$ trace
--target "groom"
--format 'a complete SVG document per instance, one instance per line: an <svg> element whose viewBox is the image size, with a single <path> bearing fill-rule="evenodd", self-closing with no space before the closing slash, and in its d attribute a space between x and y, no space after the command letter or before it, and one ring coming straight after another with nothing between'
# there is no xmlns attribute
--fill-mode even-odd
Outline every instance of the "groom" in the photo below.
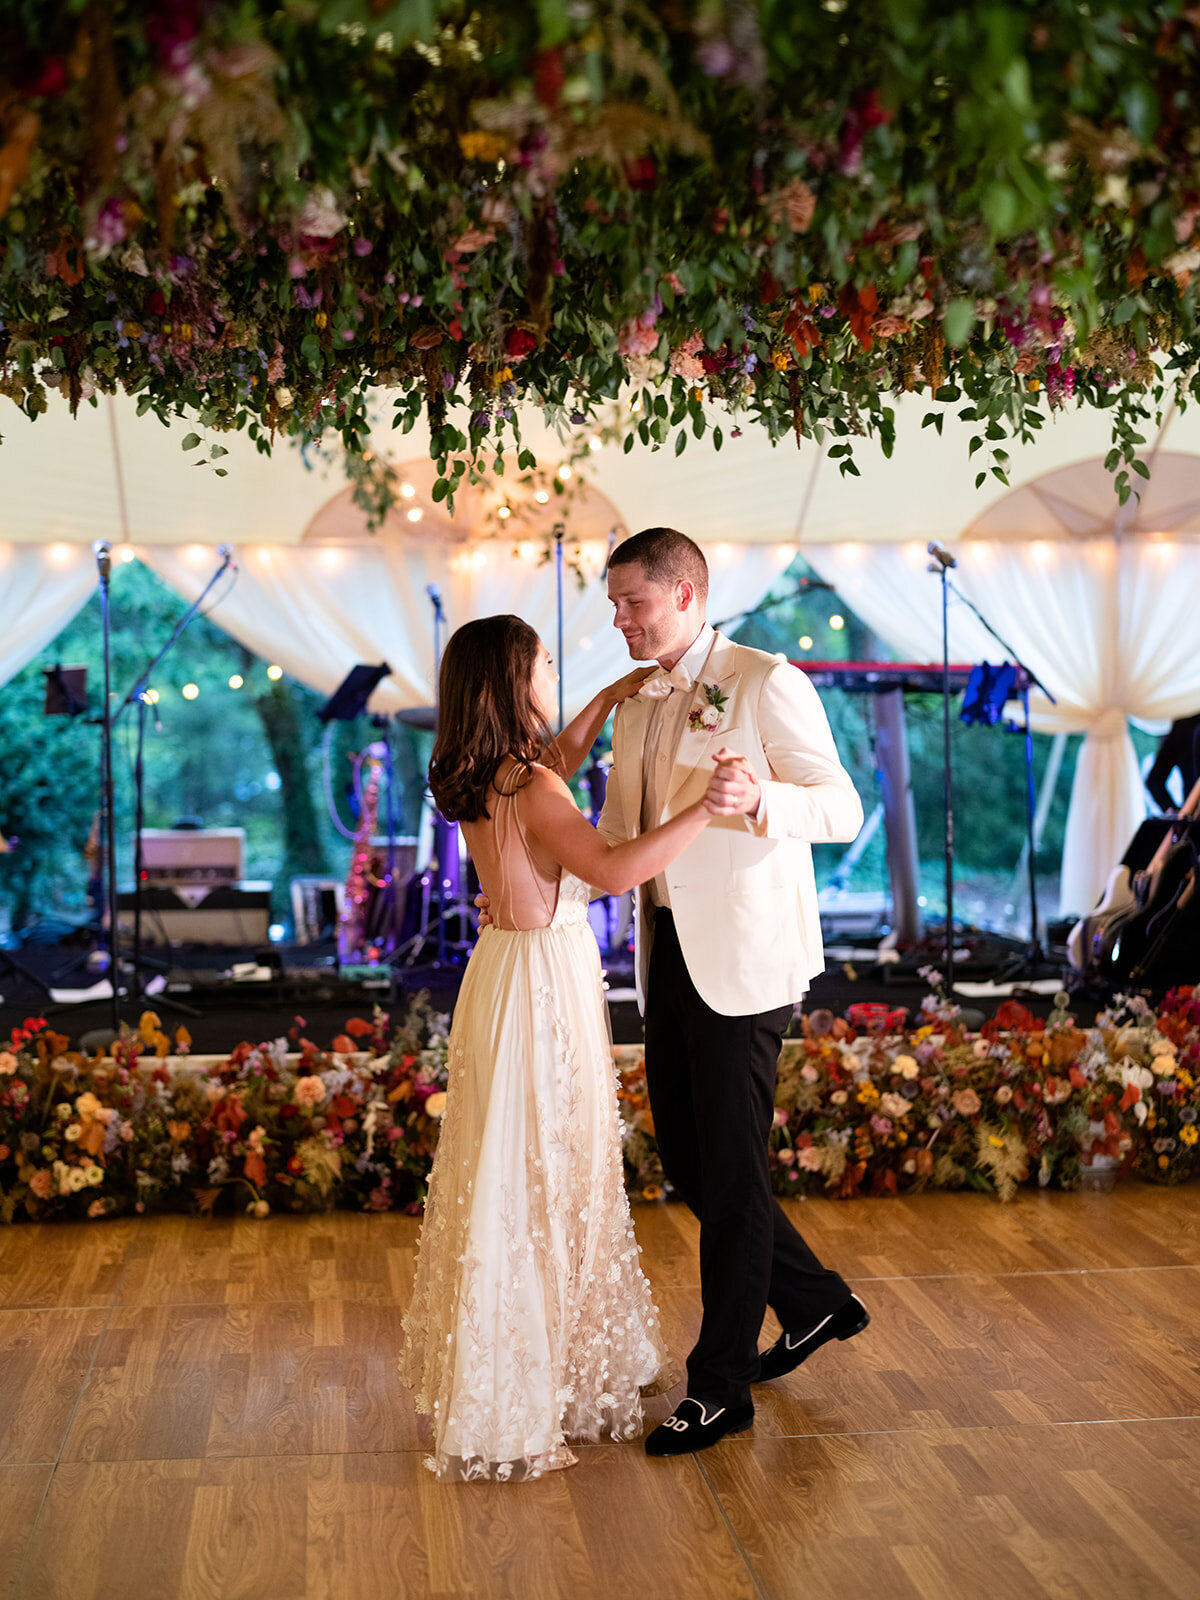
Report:
<svg viewBox="0 0 1200 1600"><path fill-rule="evenodd" d="M637 988L644 1008L647 1081L661 1159L669 1180L700 1220L702 1330L687 1362L687 1396L644 1444L650 1456L679 1455L704 1448L752 1422L751 1384L787 1374L830 1339L847 1339L867 1327L868 1313L838 1274L822 1266L772 1197L767 1162L782 1033L823 958L810 843L853 840L864 820L861 802L840 762L817 694L801 671L764 652L733 644L705 622L708 568L698 545L676 530L653 527L617 546L609 563L608 592L632 659L658 661L662 670L615 712L612 774L598 828L617 843L658 824L708 792L721 813L665 871L638 891ZM768 1304L785 1332L760 1358L757 1343Z"/></svg>

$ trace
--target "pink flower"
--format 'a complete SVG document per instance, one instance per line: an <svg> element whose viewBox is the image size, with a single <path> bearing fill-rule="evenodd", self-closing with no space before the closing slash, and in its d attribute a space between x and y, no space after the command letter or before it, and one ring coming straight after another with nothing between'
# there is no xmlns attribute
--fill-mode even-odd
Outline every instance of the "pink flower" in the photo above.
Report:
<svg viewBox="0 0 1200 1600"><path fill-rule="evenodd" d="M819 1171L821 1167L821 1152L814 1146L802 1150L799 1155L799 1164L802 1169L808 1171Z"/></svg>
<svg viewBox="0 0 1200 1600"><path fill-rule="evenodd" d="M671 373L692 381L698 381L706 375L704 367L698 357L698 353L704 345L703 336L699 331L691 335L671 353L670 368Z"/></svg>
<svg viewBox="0 0 1200 1600"><path fill-rule="evenodd" d="M317 1075L298 1078L293 1091L294 1097L297 1104L310 1107L323 1101L326 1096L326 1089L322 1079Z"/></svg>
<svg viewBox="0 0 1200 1600"><path fill-rule="evenodd" d="M53 1183L52 1176L49 1170L43 1169L34 1173L29 1183L31 1192L39 1199L49 1199L53 1191Z"/></svg>
<svg viewBox="0 0 1200 1600"><path fill-rule="evenodd" d="M618 342L619 349L622 354L635 356L652 354L658 347L658 335L654 328L642 326L640 320L635 320L625 324L621 330Z"/></svg>
<svg viewBox="0 0 1200 1600"><path fill-rule="evenodd" d="M961 1115L968 1116L978 1113L981 1108L981 1102L979 1096L973 1089L968 1088L954 1092L952 1099L953 1108Z"/></svg>

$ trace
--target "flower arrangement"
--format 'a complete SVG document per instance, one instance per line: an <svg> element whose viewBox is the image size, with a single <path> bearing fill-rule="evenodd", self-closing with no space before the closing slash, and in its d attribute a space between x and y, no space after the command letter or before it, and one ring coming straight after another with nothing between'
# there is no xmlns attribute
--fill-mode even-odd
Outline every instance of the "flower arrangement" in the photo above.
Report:
<svg viewBox="0 0 1200 1600"><path fill-rule="evenodd" d="M447 1025L420 996L394 1033L384 1012L351 1020L326 1052L302 1036L300 1018L288 1038L257 1046L241 1043L223 1062L199 1072L188 1070L185 1039L177 1039L173 1061L165 1061L171 1047L153 1013L144 1014L138 1032L126 1031L110 1055L83 1056L37 1018L29 1018L0 1055L0 1220L90 1217L181 1208L207 1213L225 1199L262 1218L275 1209L318 1212L340 1204L370 1210L421 1209L445 1098ZM142 1053L149 1049L160 1059L151 1067ZM298 1060L287 1062L289 1041Z"/></svg>
<svg viewBox="0 0 1200 1600"><path fill-rule="evenodd" d="M971 1186L1009 1200L1024 1180L1076 1188L1098 1155L1156 1181L1178 1181L1196 1171L1198 1080L1200 1076L1200 990L1180 989L1170 993L1157 1013L1139 998L1122 1000L1086 1031L1074 1025L1063 994L1044 1024L1018 1003L1007 1001L977 1035L963 1030L954 1006L930 996L920 1026L901 1034L857 1030L819 1010L803 1018L804 1038L786 1046L779 1076L775 1125L771 1138L775 1187L783 1195L822 1191L845 1197Z"/></svg>
<svg viewBox="0 0 1200 1600"><path fill-rule="evenodd" d="M380 510L391 494L385 453L369 448L368 396L387 389L393 425L407 430L426 411L442 500L515 429L519 401L586 433L623 383L642 391L626 437L655 449L709 430L713 405L780 438L827 440L844 473L859 434L894 444L893 394L921 392L940 432L946 407L968 424L984 477L1005 478L1007 437L1029 438L1051 408L1072 402L1111 409L1118 494L1130 493L1141 423L1169 392L1198 393L1200 55L1192 13L1164 0L994 4L982 29L976 8L917 0L897 25L849 26L842 4L767 7L721 3L632 8L609 0L392 5L353 0L322 6L227 0L163 5L20 5L0 30L0 389L34 417L55 387L74 405L122 387L160 416L188 414L216 472L222 431L246 428L265 451L279 438L340 438L363 502Z"/></svg>
<svg viewBox="0 0 1200 1600"><path fill-rule="evenodd" d="M87 1218L170 1209L209 1212L224 1201L261 1218L276 1210L312 1212L339 1206L420 1214L446 1100L447 1024L420 995L394 1030L386 1013L352 1019L326 1052L302 1036L300 1018L287 1039L238 1047L219 1064L192 1069L183 1038L171 1045L152 1012L118 1042L111 1056L83 1056L38 1018L29 1018L0 1053L0 1221ZM915 1029L893 1032L884 1012L862 1031L824 1011L803 1016L801 1037L784 1042L771 1143L773 1184L778 1194L886 1195L965 1186L1011 1200L1022 1181L1076 1188L1098 1158L1153 1182L1175 1183L1200 1173L1200 991L1175 989L1156 1011L1138 998L1122 1000L1086 1030L1073 1025L1064 995L1044 1024L1010 1001L976 1035L963 1029L953 1006L931 996ZM617 1079L627 1185L632 1198L653 1202L670 1192L659 1160L642 1062L625 1064Z"/></svg>

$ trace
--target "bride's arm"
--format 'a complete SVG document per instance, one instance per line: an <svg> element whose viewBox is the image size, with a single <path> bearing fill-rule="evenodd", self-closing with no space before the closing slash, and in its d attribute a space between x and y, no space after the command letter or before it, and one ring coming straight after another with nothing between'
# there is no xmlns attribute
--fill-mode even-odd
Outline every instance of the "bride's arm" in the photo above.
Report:
<svg viewBox="0 0 1200 1600"><path fill-rule="evenodd" d="M635 693L643 682L659 669L655 662L648 667L637 668L623 678L601 690L585 708L554 739L541 757L541 761L565 779L570 779L581 767L595 741L616 705Z"/></svg>
<svg viewBox="0 0 1200 1600"><path fill-rule="evenodd" d="M698 801L660 826L627 841L610 845L583 816L562 779L545 767L536 767L521 795L526 824L548 855L567 871L606 894L618 895L654 877L700 833L712 815L705 800Z"/></svg>

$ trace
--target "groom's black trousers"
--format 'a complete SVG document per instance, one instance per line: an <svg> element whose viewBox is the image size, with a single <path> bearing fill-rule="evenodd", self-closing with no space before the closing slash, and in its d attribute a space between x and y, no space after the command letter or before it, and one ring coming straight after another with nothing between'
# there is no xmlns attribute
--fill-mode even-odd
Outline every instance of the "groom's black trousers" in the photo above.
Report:
<svg viewBox="0 0 1200 1600"><path fill-rule="evenodd" d="M792 1015L792 1006L757 1014L725 1016L713 1011L698 994L685 965L671 912L659 907L655 917L645 1008L646 1075L657 1141L666 1176L700 1221L700 1261L703 1314L700 1336L687 1361L689 1396L723 1405L744 1403L758 1374L758 1339L768 1304L786 1331L802 1331L842 1307L851 1292L839 1274L824 1268L774 1200L769 1180L768 1139L773 1119L777 1067L782 1036Z"/></svg>

